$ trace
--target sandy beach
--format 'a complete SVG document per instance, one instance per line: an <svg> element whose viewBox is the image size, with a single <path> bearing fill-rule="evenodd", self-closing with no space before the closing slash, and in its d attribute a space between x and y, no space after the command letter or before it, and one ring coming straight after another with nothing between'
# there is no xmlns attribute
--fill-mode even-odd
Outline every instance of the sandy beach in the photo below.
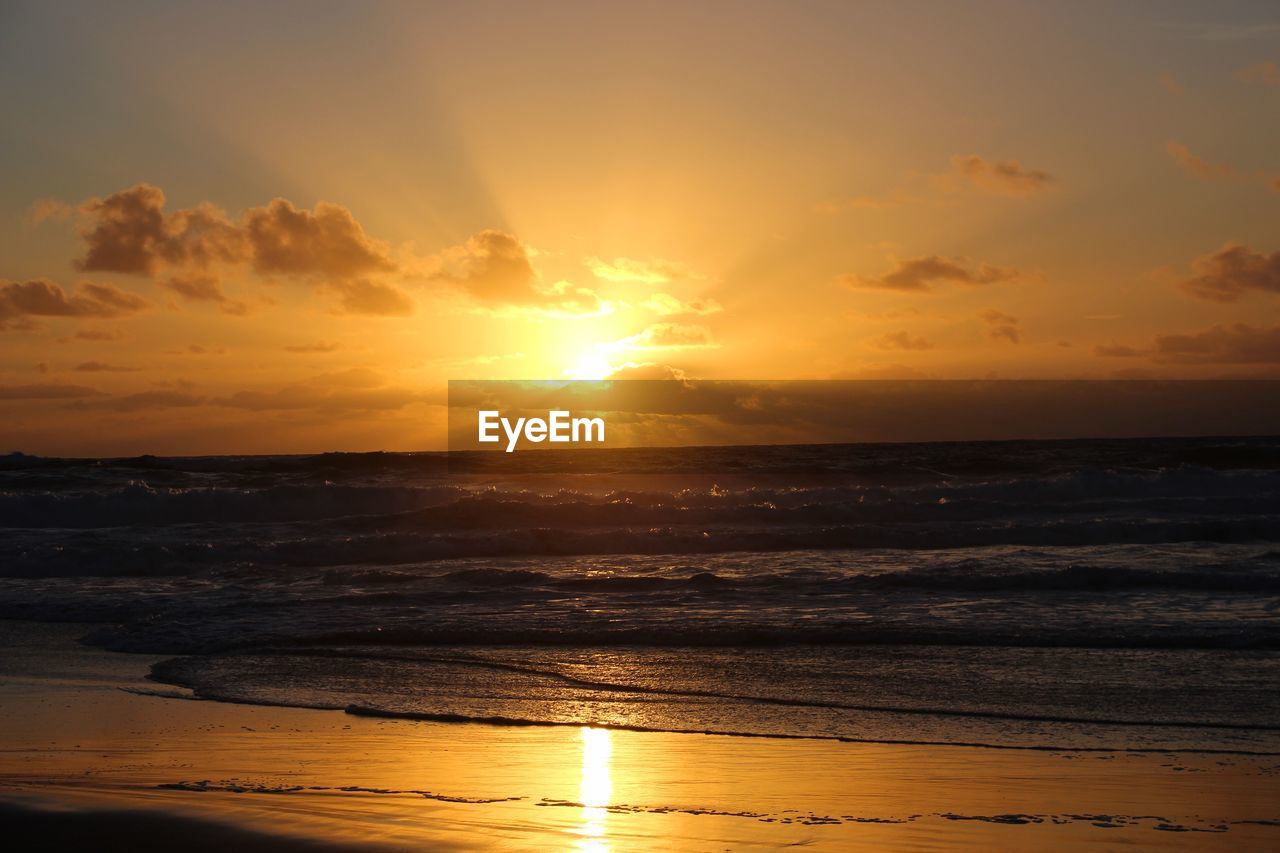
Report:
<svg viewBox="0 0 1280 853"><path fill-rule="evenodd" d="M158 848L178 837L187 849L251 849L578 850L583 851L813 849L1051 849L1063 847L1266 850L1280 843L1280 758L1220 755L1101 753L887 745L619 731L568 726L514 727L369 719L340 713L179 699L183 692L144 680L154 656L117 654L77 645L85 626L7 622L3 667L0 778L5 823L24 838L24 850L93 838L98 849L140 849L138 838Z"/></svg>

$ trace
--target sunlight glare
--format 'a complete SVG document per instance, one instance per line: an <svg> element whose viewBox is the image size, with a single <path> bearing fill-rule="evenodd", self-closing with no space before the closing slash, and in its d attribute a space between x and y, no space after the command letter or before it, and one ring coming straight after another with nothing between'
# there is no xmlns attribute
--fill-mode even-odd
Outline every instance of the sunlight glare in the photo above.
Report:
<svg viewBox="0 0 1280 853"><path fill-rule="evenodd" d="M608 846L606 832L607 808L611 794L611 782L610 763L612 748L612 734L607 729L583 728L580 735L582 743L582 761L579 800L583 805L582 824L578 831L582 837L577 849L583 853L606 853Z"/></svg>
<svg viewBox="0 0 1280 853"><path fill-rule="evenodd" d="M578 380L599 380L607 378L614 370L604 353L597 348L586 352L579 356L572 366L565 369L564 373L568 378Z"/></svg>

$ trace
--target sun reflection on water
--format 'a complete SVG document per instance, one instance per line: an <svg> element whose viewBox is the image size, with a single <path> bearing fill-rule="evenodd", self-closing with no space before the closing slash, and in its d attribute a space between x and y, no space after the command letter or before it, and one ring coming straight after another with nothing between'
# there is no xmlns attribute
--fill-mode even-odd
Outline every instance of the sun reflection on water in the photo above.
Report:
<svg viewBox="0 0 1280 853"><path fill-rule="evenodd" d="M609 804L611 793L610 761L612 749L611 732L606 729L582 728L580 734L582 745L581 778L578 800L583 804L581 824L577 831L580 837L577 848L582 853L607 853L609 847L606 834L608 813L605 807Z"/></svg>

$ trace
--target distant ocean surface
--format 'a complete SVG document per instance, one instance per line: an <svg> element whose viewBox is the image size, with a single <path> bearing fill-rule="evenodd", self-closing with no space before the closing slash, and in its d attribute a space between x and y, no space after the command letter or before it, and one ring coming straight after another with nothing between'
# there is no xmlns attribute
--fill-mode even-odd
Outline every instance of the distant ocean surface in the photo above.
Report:
<svg viewBox="0 0 1280 853"><path fill-rule="evenodd" d="M174 655L154 669L158 692L187 687L203 698L336 709L371 715L514 724L590 723L647 729L1053 749L1190 749L1280 755L1280 438L1227 438L670 449L596 452L591 472L552 472L537 450L492 471L452 472L443 454L329 454L314 456L62 460L14 454L0 459L0 618L107 623L88 639L112 649Z"/></svg>

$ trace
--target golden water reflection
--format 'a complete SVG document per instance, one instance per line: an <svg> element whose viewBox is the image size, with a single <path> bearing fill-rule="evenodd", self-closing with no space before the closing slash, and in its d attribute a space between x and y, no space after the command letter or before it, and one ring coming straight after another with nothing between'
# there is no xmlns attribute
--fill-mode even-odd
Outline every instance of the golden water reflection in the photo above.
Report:
<svg viewBox="0 0 1280 853"><path fill-rule="evenodd" d="M584 728L579 731L582 745L581 776L578 799L582 806L581 826L577 830L580 837L577 849L583 853L607 853L609 847L606 833L608 812L606 808L609 804L612 787L610 768L612 748L612 734L608 729Z"/></svg>

